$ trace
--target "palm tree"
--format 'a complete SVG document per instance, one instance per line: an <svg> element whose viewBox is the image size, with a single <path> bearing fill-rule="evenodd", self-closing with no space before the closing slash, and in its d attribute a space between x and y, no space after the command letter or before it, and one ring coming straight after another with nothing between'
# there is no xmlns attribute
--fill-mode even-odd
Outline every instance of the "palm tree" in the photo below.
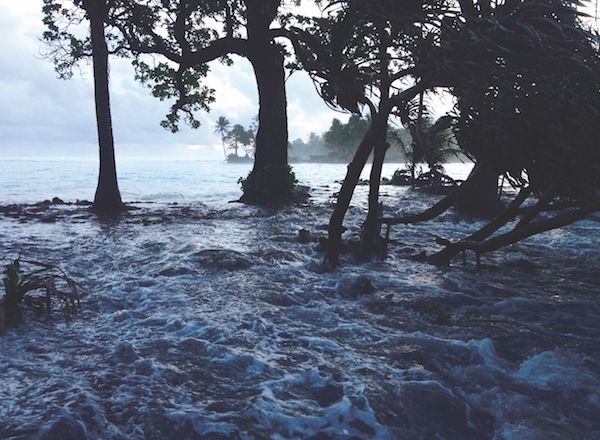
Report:
<svg viewBox="0 0 600 440"><path fill-rule="evenodd" d="M251 141L252 133L246 130L241 124L235 124L231 130L228 134L228 139L231 143L234 149L234 156L238 157L238 150L241 145L247 152L247 147L251 144L252 140Z"/></svg>
<svg viewBox="0 0 600 440"><path fill-rule="evenodd" d="M214 133L219 134L221 137L225 158L227 161L227 154L225 144L225 140L229 132L230 125L230 121L224 116L220 116L217 120L214 127Z"/></svg>

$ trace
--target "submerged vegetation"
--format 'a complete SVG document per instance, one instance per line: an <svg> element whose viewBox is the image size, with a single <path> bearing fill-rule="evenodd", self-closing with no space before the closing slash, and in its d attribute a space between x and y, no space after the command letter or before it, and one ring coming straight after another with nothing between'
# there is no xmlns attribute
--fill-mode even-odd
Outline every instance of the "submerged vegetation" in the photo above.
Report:
<svg viewBox="0 0 600 440"><path fill-rule="evenodd" d="M5 265L3 277L4 295L0 310L4 325L0 325L0 333L6 328L12 328L17 326L22 316L22 307L24 306L32 310L37 314L44 314L49 315L52 311L54 302L56 301L66 320L72 319L79 307L79 289L77 283L71 278L59 267L53 264L18 258Z"/></svg>
<svg viewBox="0 0 600 440"><path fill-rule="evenodd" d="M576 2L551 1L509 2L498 4L465 0L460 2L417 1L411 6L373 1L357 2L349 1L331 2L326 17L313 19L310 26L297 31L299 58L318 86L324 99L333 106L358 114L364 106L371 114L371 125L356 151L330 221L327 260L334 264L338 262L343 220L362 170L370 153L375 153L370 182L369 211L363 227L363 249L378 249L377 223L402 224L433 219L454 205L470 214L499 216L467 241L482 241L472 247L480 251L493 250L542 231L565 225L598 209L598 152L596 136L590 132L600 121L597 109L600 102L600 55L597 35L585 28L579 19ZM388 147L388 120L397 115L411 131L414 159L427 161L434 171L439 132L452 128L462 151L474 159L476 166L466 182L425 213L402 219L377 219L381 165ZM515 217L525 198L519 196L505 209L499 202L498 179L501 175L517 189L528 188L539 200L514 230L490 243L483 240ZM424 96L445 89L456 97L455 113L440 119L440 130L434 129L427 137ZM571 200L573 209L550 219L532 221L551 202L562 197ZM449 244L447 248L429 260L448 263L451 249L463 247ZM549 186L551 181L558 184L561 190Z"/></svg>

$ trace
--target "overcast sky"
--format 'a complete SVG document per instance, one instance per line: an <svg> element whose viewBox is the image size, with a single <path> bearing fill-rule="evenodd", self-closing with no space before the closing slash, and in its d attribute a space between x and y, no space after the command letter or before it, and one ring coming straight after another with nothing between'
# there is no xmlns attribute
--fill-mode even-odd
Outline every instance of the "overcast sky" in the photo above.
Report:
<svg viewBox="0 0 600 440"><path fill-rule="evenodd" d="M0 27L3 39L0 51L0 157L97 157L97 150L92 75L88 68L68 81L58 79L52 64L40 58L43 44L39 39L44 29L41 20L42 0L0 0ZM150 96L149 90L134 82L132 70L127 60L111 60L111 98L114 132L118 157L122 159L132 157L189 159L194 158L221 158L223 154L219 138L213 134L214 121L221 115L228 117L232 123L247 125L258 111L256 85L250 64L238 57L233 67L211 62L211 71L206 82L216 90L216 101L210 113L198 113L202 125L197 131L184 127L178 134L173 134L159 126L169 106ZM307 136L310 131L319 133L326 130L333 118L347 119L345 115L331 111L320 99L306 73L296 73L287 81L290 140Z"/></svg>
<svg viewBox="0 0 600 440"><path fill-rule="evenodd" d="M52 64L42 59L43 43L39 40L44 28L41 22L42 0L0 0L0 27L3 39L0 48L0 157L60 157L97 158L97 150L92 77L89 66L68 81L58 79ZM213 132L214 121L221 115L228 117L232 123L247 125L258 111L256 85L250 64L239 57L231 68L213 61L206 83L216 89L216 101L210 113L200 113L196 115L203 125L196 131L183 126L182 131L174 135L159 126L170 104L151 97L149 91L134 81L132 69L127 60L111 60L111 94L113 123L118 159L134 157L185 159L214 159L223 157L220 140ZM334 117L346 120L347 116L330 110L320 99L307 75L303 73L295 73L288 81L287 88L290 141L300 137L306 138L311 131L320 133L327 129ZM436 113L440 116L449 105L446 101ZM590 4L587 9L590 14L594 12Z"/></svg>

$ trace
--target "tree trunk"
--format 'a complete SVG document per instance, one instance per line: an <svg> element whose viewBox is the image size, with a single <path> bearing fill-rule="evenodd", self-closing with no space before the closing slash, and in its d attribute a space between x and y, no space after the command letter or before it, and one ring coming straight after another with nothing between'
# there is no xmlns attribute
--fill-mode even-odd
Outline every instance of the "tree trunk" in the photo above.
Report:
<svg viewBox="0 0 600 440"><path fill-rule="evenodd" d="M367 217L363 225L361 240L361 250L364 252L370 252L376 250L379 238L379 230L380 224L378 220L380 216L379 207L379 198L381 177L383 164L385 159L385 155L389 145L386 143L387 133L387 126L382 127L378 127L378 131L375 135L376 139L374 145L374 154L369 183L369 193L368 212Z"/></svg>
<svg viewBox="0 0 600 440"><path fill-rule="evenodd" d="M377 129L385 126L386 119L377 114L372 123L356 151L352 161L348 166L347 172L338 196L335 207L330 219L328 230L328 247L326 259L330 263L334 265L338 265L341 242L341 237L343 230L343 221L351 201L355 189L365 165L372 150L379 130Z"/></svg>
<svg viewBox="0 0 600 440"><path fill-rule="evenodd" d="M480 229L458 242L449 244L443 249L429 257L429 261L447 265L453 257L464 250L461 246L466 242L469 243L478 242L486 239L514 218L517 214L520 207L531 193L531 188L527 187L521 189L518 195L500 215Z"/></svg>
<svg viewBox="0 0 600 440"><path fill-rule="evenodd" d="M459 186L452 189L450 193L431 207L424 211L416 214L411 214L398 218L382 218L380 222L387 225L410 224L428 221L433 219L442 214L456 204L459 200L467 198L474 191L474 187L478 185L480 181L480 173L484 172L479 164L475 166L464 183Z"/></svg>
<svg viewBox="0 0 600 440"><path fill-rule="evenodd" d="M8 328L14 328L18 325L21 318L21 312L17 298L14 295L4 295L3 304L0 298L0 313L4 313L2 319L5 325L0 325L0 335L3 331L3 327Z"/></svg>
<svg viewBox="0 0 600 440"><path fill-rule="evenodd" d="M491 217L497 215L504 207L501 202L498 190L498 172L490 165L483 163L479 163L474 168L467 180L471 182L470 188L465 188L456 202L455 207L460 211L468 215L483 217Z"/></svg>
<svg viewBox="0 0 600 440"><path fill-rule="evenodd" d="M379 27L380 43L379 57L380 63L380 81L379 90L380 94L379 111L374 122L374 131L373 135L374 143L374 156L370 174L369 185L368 208L367 218L363 224L361 234L361 252L366 254L377 250L380 239L379 233L380 225L377 219L380 217L379 206L379 197L382 168L386 152L389 146L387 143L388 119L389 114L386 109L390 94L389 67L389 61L387 50L389 43L387 31ZM421 91L421 100L423 95Z"/></svg>
<svg viewBox="0 0 600 440"><path fill-rule="evenodd" d="M253 57L252 62L257 81L259 102L258 129L256 136L255 168L267 165L287 165L288 157L288 139L287 106L285 83L284 58L279 48L271 43L262 53Z"/></svg>
<svg viewBox="0 0 600 440"><path fill-rule="evenodd" d="M124 206L122 202L117 179L109 94L108 53L108 49L105 37L104 22L107 12L106 2L87 0L84 5L90 22L94 79L96 116L99 146L100 163L98 184L92 209L98 212L113 212L122 210Z"/></svg>
<svg viewBox="0 0 600 440"><path fill-rule="evenodd" d="M444 250L430 256L427 260L435 264L442 264L447 265L451 257L464 250L471 250L479 254L494 251L506 246L516 243L536 234L563 227L584 219L587 215L600 210L600 203L595 203L548 218L525 224L521 226L517 226L508 232L493 237L483 241L472 242L466 241L461 241L453 244L452 252Z"/></svg>
<svg viewBox="0 0 600 440"><path fill-rule="evenodd" d="M242 201L252 203L267 203L281 201L291 196L294 188L293 181L288 166L288 137L287 104L285 82L284 58L279 47L270 42L260 49L256 49L250 60L254 69L258 90L259 104L258 127L255 140L255 157L253 169L243 185L244 193Z"/></svg>

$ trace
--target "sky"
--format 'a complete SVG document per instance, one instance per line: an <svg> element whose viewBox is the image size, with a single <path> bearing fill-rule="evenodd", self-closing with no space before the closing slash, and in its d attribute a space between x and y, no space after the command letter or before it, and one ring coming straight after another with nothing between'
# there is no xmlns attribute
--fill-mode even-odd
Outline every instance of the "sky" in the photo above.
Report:
<svg viewBox="0 0 600 440"><path fill-rule="evenodd" d="M71 80L59 80L51 62L42 59L43 44L40 40L44 27L41 21L42 0L0 0L0 27L3 39L0 51L0 157L97 158L97 138L95 120L92 77L89 65L84 65L80 74L75 74ZM223 154L220 139L213 133L214 121L223 114L233 123L249 124L258 111L256 85L250 64L242 58L235 58L234 66L226 66L214 61L205 82L216 90L216 99L210 113L199 112L196 117L203 123L197 131L182 125L182 130L175 135L159 126L168 109L170 102L162 102L151 96L148 89L138 84L134 79L133 70L127 60L111 59L111 100L117 159L219 159ZM307 74L298 71L287 82L288 109L290 141L299 138L307 138L310 132L322 133L328 128L333 118L346 120L348 116L329 109L317 94ZM447 102L438 107L438 117L451 105ZM593 6L589 4L586 11L594 15Z"/></svg>
<svg viewBox="0 0 600 440"><path fill-rule="evenodd" d="M84 65L81 74L77 73L69 80L58 79L51 62L42 59L43 43L40 38L44 30L41 20L42 0L0 0L0 27L3 39L0 51L0 157L97 158L97 138L95 120L92 75L89 65ZM110 78L112 115L117 158L180 159L218 159L223 157L221 141L213 132L214 121L223 114L233 123L249 124L258 111L256 85L251 65L243 58L236 58L234 66L226 66L213 61L206 83L216 90L216 100L209 113L198 112L197 117L203 125L196 130L183 126L180 132L174 134L159 126L170 105L151 96L149 90L135 82L132 68L127 60L111 59ZM287 84L290 140L307 137L311 131L320 133L326 130L334 117L344 120L349 116L330 110L317 94L310 79L306 74L300 72L292 75Z"/></svg>

